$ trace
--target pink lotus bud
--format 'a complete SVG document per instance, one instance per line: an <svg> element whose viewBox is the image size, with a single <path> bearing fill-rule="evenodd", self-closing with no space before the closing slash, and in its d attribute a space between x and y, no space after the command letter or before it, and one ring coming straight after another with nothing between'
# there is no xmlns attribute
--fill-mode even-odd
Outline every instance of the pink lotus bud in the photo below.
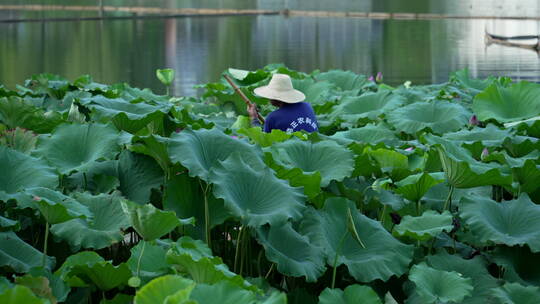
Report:
<svg viewBox="0 0 540 304"><path fill-rule="evenodd" d="M485 147L482 151L481 156L481 160L483 160L488 157L489 153L488 149L486 148Z"/></svg>
<svg viewBox="0 0 540 304"><path fill-rule="evenodd" d="M39 201L42 199L38 196L34 196L33 199L35 201Z"/></svg>
<svg viewBox="0 0 540 304"><path fill-rule="evenodd" d="M378 72L375 79L376 82L382 82L383 78L383 76L381 72Z"/></svg>
<svg viewBox="0 0 540 304"><path fill-rule="evenodd" d="M175 132L178 133L180 133L182 130L182 128L176 128Z"/></svg>
<svg viewBox="0 0 540 304"><path fill-rule="evenodd" d="M476 115L473 115L469 120L469 125L474 126L478 125L479 123L479 122Z"/></svg>
<svg viewBox="0 0 540 304"><path fill-rule="evenodd" d="M412 151L415 149L412 147L408 147L410 148L406 148L405 151Z"/></svg>
<svg viewBox="0 0 540 304"><path fill-rule="evenodd" d="M368 79L370 81L374 81L374 78L372 74Z"/></svg>
<svg viewBox="0 0 540 304"><path fill-rule="evenodd" d="M229 136L234 139L238 139L238 137L234 135Z"/></svg>

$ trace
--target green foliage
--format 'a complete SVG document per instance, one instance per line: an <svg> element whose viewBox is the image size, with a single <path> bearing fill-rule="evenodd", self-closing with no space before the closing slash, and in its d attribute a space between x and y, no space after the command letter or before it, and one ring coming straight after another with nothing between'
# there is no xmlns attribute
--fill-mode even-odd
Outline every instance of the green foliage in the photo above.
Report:
<svg viewBox="0 0 540 304"><path fill-rule="evenodd" d="M319 120L319 133L264 131L259 127L249 127L249 119L234 114L246 114L244 102L224 80L200 86L204 91L201 98L162 96L124 84L103 85L85 74L72 82L52 74L35 75L15 91L0 88L0 303L86 302L119 303L317 303L360 303L468 303L538 303L540 281L539 254L540 155L539 84L513 82L508 78L472 79L466 70L455 72L448 83L418 86L407 84L393 88L349 71L333 70L308 74L291 70L280 64L272 64L255 71L232 69L225 71L248 97L257 103L263 116L273 110L266 100L253 95L253 88L267 84L274 73L290 74L294 87L305 93ZM155 74L168 87L174 80L173 70L161 70Z"/></svg>

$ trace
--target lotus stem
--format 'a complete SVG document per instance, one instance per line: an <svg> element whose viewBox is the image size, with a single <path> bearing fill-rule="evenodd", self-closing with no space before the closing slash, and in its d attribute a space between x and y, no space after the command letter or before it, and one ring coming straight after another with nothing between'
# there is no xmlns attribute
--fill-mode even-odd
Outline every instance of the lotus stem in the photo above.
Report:
<svg viewBox="0 0 540 304"><path fill-rule="evenodd" d="M140 266L142 258L144 253L146 243L147 242L143 240L143 243L141 251L138 259L137 266L137 277L141 276L140 275Z"/></svg>
<svg viewBox="0 0 540 304"><path fill-rule="evenodd" d="M84 188L85 192L87 189L87 179L86 172L83 172Z"/></svg>
<svg viewBox="0 0 540 304"><path fill-rule="evenodd" d="M199 181L199 182L203 191L204 199L205 219L205 234L206 242L209 248L211 249L211 236L210 229L211 231L210 224L210 220L209 209L207 193L210 186L208 183L204 188L200 180Z"/></svg>
<svg viewBox="0 0 540 304"><path fill-rule="evenodd" d="M387 205L385 205L387 204L383 205L383 209L380 216L380 221L382 226L384 226L384 224L385 214L387 209Z"/></svg>
<svg viewBox="0 0 540 304"><path fill-rule="evenodd" d="M242 238L242 253L240 256L240 269L238 274L242 275L244 267L245 261L246 261L246 257L248 254L247 250L249 238L249 234L245 232L244 231ZM246 226L244 229L248 229Z"/></svg>
<svg viewBox="0 0 540 304"><path fill-rule="evenodd" d="M275 263L272 263L270 268L266 274L265 277L265 279L269 279L268 278L272 271L274 267Z"/></svg>
<svg viewBox="0 0 540 304"><path fill-rule="evenodd" d="M449 193L447 198L443 207L443 211L447 209L447 207L449 211L451 211L452 195L454 190L454 186L450 186Z"/></svg>
<svg viewBox="0 0 540 304"><path fill-rule="evenodd" d="M234 270L236 273L238 268L237 268L240 251L241 236L243 232L244 228L243 224L239 229L236 246L234 264Z"/></svg>
<svg viewBox="0 0 540 304"><path fill-rule="evenodd" d="M45 231L44 242L44 246L42 262L42 267L45 268L46 266L47 251L48 245L49 224L46 220Z"/></svg>
<svg viewBox="0 0 540 304"><path fill-rule="evenodd" d="M335 288L335 282L337 270L337 263L338 257L343 245L345 239L347 235L347 231L345 231L345 232L341 238L337 248L336 253L333 264L333 270L331 287L332 289Z"/></svg>

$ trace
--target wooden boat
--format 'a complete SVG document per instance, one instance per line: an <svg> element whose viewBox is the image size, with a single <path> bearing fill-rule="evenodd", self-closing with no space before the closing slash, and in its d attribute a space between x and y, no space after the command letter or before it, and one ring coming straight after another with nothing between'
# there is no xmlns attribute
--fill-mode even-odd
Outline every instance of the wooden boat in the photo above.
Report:
<svg viewBox="0 0 540 304"><path fill-rule="evenodd" d="M511 36L502 36L491 34L486 31L485 34L486 43L489 44L495 43L496 44L527 49L533 50L540 53L540 36L536 35ZM534 40L536 38L537 42L533 44L527 43L513 42L512 40L516 41L523 40Z"/></svg>

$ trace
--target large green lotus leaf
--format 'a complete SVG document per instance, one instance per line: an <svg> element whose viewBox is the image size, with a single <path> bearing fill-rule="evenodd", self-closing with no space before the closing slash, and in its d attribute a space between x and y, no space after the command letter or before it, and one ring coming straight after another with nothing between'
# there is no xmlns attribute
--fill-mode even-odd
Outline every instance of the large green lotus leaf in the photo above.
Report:
<svg viewBox="0 0 540 304"><path fill-rule="evenodd" d="M110 261L100 261L92 264L76 265L72 267L67 275L70 276L75 276L89 284L94 284L100 289L106 291L118 287L126 285L128 280L133 275L126 263L122 263L114 267Z"/></svg>
<svg viewBox="0 0 540 304"><path fill-rule="evenodd" d="M9 231L10 232L0 232L0 266L6 266L18 273L25 273L34 267L42 267L43 257L43 253L39 251L21 239L13 232ZM54 264L55 258L47 256L46 263L46 268L52 268Z"/></svg>
<svg viewBox="0 0 540 304"><path fill-rule="evenodd" d="M120 154L117 171L120 184L120 190L125 197L137 203L142 204L149 202L150 198L150 193L152 188L159 188L163 182L163 172L161 169L153 159L147 156L130 152L125 150Z"/></svg>
<svg viewBox="0 0 540 304"><path fill-rule="evenodd" d="M389 121L396 129L410 134L414 134L425 129L429 129L436 133L442 134L459 130L467 123L469 118L472 114L463 107L457 104L444 101L434 101L432 102L417 102L394 110L387 115Z"/></svg>
<svg viewBox="0 0 540 304"><path fill-rule="evenodd" d="M181 237L177 242L172 244L171 248L167 252L166 259L167 263L176 265L180 271L188 274L195 282L200 283L213 284L222 281L228 281L245 289L256 291L259 289L256 286L252 285L240 276L230 271L227 265L222 262L221 258L212 256L211 251L206 244L199 240L194 240L189 237Z"/></svg>
<svg viewBox="0 0 540 304"><path fill-rule="evenodd" d="M272 129L270 133L265 132L259 127L251 127L249 128L243 128L236 131L240 134L246 135L248 137L257 144L262 147L267 147L271 146L275 143L284 141L292 137L294 135L278 129Z"/></svg>
<svg viewBox="0 0 540 304"><path fill-rule="evenodd" d="M413 266L410 271L409 275L409 279L416 284L415 291L423 301L422 303L440 303L455 302L459 303L471 295L473 290L472 279L465 277L454 271L447 271L439 270L429 267L424 262Z"/></svg>
<svg viewBox="0 0 540 304"><path fill-rule="evenodd" d="M351 201L341 198L331 198L326 200L324 207L320 210L309 208L306 212L300 227L300 233L307 235L313 244L320 247L325 251L327 263L333 267L337 249L340 247L340 241L345 234L345 238L342 247L338 254L337 265L345 264L353 277L360 282L368 282L378 279L386 281L393 275L400 276L408 270L408 265L412 259L413 247L400 242L387 232L380 222L371 219L360 213ZM357 233L365 248L364 249L348 230L347 219L350 211Z"/></svg>
<svg viewBox="0 0 540 304"><path fill-rule="evenodd" d="M287 182L279 179L275 177L272 170L268 168L257 169L252 167L241 158L240 154L234 153L231 157L220 163L219 167L215 169L211 180L214 185L214 194L217 198L221 198L225 201L225 205L232 214L242 219L243 222L249 226L258 227L268 223L271 225L279 224L289 219L297 219L301 217L301 213L305 207L304 202L305 198L300 189L289 186Z"/></svg>
<svg viewBox="0 0 540 304"><path fill-rule="evenodd" d="M159 238L168 233L181 224L194 224L194 220L193 218L182 220L176 217L175 213L172 211L163 211L155 207L151 204L146 204L141 206L127 200L123 200L121 203L122 208L126 214L130 222L130 224L138 234L142 236L144 240L151 241Z"/></svg>
<svg viewBox="0 0 540 304"><path fill-rule="evenodd" d="M93 124L87 124L83 125L77 124L64 124L57 127L50 137L46 137L40 138L35 154L43 157L59 169L61 173L68 174L74 171L83 171L92 166L97 160L104 159L112 159L119 149L117 142L119 134L114 127L109 125Z"/></svg>
<svg viewBox="0 0 540 304"><path fill-rule="evenodd" d="M132 143L129 147L130 150L139 153L144 154L153 158L160 166L165 173L172 165L167 149L167 139L153 134L148 136L134 136L132 139Z"/></svg>
<svg viewBox="0 0 540 304"><path fill-rule="evenodd" d="M167 182L164 193L163 204L163 209L174 211L179 218L195 218L195 223L205 223L205 213L203 184L196 178L190 178L187 174L183 173L177 175L173 175L171 179ZM223 200L215 198L209 190L207 194L209 211L210 227L212 228L223 223L228 218L232 216L225 206ZM204 239L205 235L205 225L201 224L193 225L188 225L183 227L185 234L198 239Z"/></svg>
<svg viewBox="0 0 540 304"><path fill-rule="evenodd" d="M3 145L26 154L30 154L30 152L34 149L37 142L38 137L31 131L26 129L22 129L18 127L13 130L0 130L0 145Z"/></svg>
<svg viewBox="0 0 540 304"><path fill-rule="evenodd" d="M488 124L485 128L475 127L472 129L463 129L459 131L451 133L447 133L443 135L445 139L462 143L470 144L478 142L482 143L485 146L500 146L506 138L514 136L508 129L500 129L493 124Z"/></svg>
<svg viewBox="0 0 540 304"><path fill-rule="evenodd" d="M371 287L354 284L349 286L344 290L338 289L333 289L327 288L320 294L319 299L319 304L355 304L359 303L370 304L382 304L381 300L377 294Z"/></svg>
<svg viewBox="0 0 540 304"><path fill-rule="evenodd" d="M313 173L309 174L304 173L301 168L288 168L281 165L275 161L271 153L265 153L265 161L268 166L275 171L275 174L279 179L288 180L290 185L294 187L302 187L305 195L310 199L314 198L321 193L321 174L317 171Z"/></svg>
<svg viewBox="0 0 540 304"><path fill-rule="evenodd" d="M533 252L540 252L540 206L533 203L529 198L527 194L522 194L518 199L499 203L494 201L487 197L463 197L460 202L460 215L482 243L490 241L496 244L504 244L509 246L520 245L528 245Z"/></svg>
<svg viewBox="0 0 540 304"><path fill-rule="evenodd" d="M88 207L80 203L71 197L63 195L62 193L46 188L29 188L20 196L25 196L18 201L18 205L23 207L30 206L33 208L38 209L42 215L49 224L55 224L76 218L91 218L92 215Z"/></svg>
<svg viewBox="0 0 540 304"><path fill-rule="evenodd" d="M70 273L75 266L82 265L92 265L101 262L105 261L102 257L95 252L91 251L82 251L75 254L68 256L62 265L53 275L58 276L72 287L84 287L88 285L86 283L75 275Z"/></svg>
<svg viewBox="0 0 540 304"><path fill-rule="evenodd" d="M140 241L137 245L131 248L131 255L127 262L126 262L132 273L142 278L143 283L147 282L152 279L165 274L169 272L170 268L166 261L166 254L167 248L164 247L153 242ZM137 268L139 268L139 275L137 272Z"/></svg>
<svg viewBox="0 0 540 304"><path fill-rule="evenodd" d="M28 287L20 285L16 285L15 287L6 290L2 293L0 293L0 302L4 304L22 304L20 303L29 304L40 304L51 303L45 299L38 298Z"/></svg>
<svg viewBox="0 0 540 304"><path fill-rule="evenodd" d="M503 87L495 83L491 85L482 92L475 96L472 108L480 120L493 119L505 123L529 118L540 115L540 85L523 81L511 85L507 87Z"/></svg>
<svg viewBox="0 0 540 304"><path fill-rule="evenodd" d="M58 301L55 297L52 292L51 286L49 284L49 280L44 276L34 276L30 274L25 274L27 275L16 277L14 282L20 285L25 286L31 289L33 293L41 298L48 299L51 303L55 303Z"/></svg>
<svg viewBox="0 0 540 304"><path fill-rule="evenodd" d="M287 168L300 168L304 173L311 174L316 172L320 172L322 178L321 183L321 187L326 187L332 180L341 181L346 177L350 176L354 168L354 160L353 153L349 150L333 141L328 140L315 143L296 139L276 144L269 148L276 162Z"/></svg>
<svg viewBox="0 0 540 304"><path fill-rule="evenodd" d="M239 287L226 281L222 281L213 285L199 284L193 289L190 299L197 301L197 303L212 304L257 304L256 299L256 295L252 292Z"/></svg>
<svg viewBox="0 0 540 304"><path fill-rule="evenodd" d="M330 93L331 90L334 86L330 83L326 81L322 81L316 82L308 77L304 79L292 79L293 87L298 90L304 93L306 97L306 101L312 104L318 105L323 104L330 100L331 100Z"/></svg>
<svg viewBox="0 0 540 304"><path fill-rule="evenodd" d="M85 219L77 218L51 226L51 231L54 236L68 242L73 250L77 251L81 248L89 248L100 249L120 241L123 239L122 229L129 227L129 220L123 211L120 202L124 199L118 196L102 194L94 196L87 193L77 193L73 195L76 200L87 207L90 211L93 217Z"/></svg>
<svg viewBox="0 0 540 304"><path fill-rule="evenodd" d="M0 170L3 174L0 174L0 191L4 191L7 193L14 193L25 188L36 187L42 187L55 188L58 184L58 176L54 169L48 166L45 161L22 153L0 145Z"/></svg>
<svg viewBox="0 0 540 304"><path fill-rule="evenodd" d="M493 295L498 299L500 304L535 304L540 303L540 288L535 286L523 286L517 283L506 283L501 287L492 289Z"/></svg>
<svg viewBox="0 0 540 304"><path fill-rule="evenodd" d="M397 189L395 189L395 192L402 195L405 198L409 200L414 202L418 201L434 186L444 181L444 175L438 172L436 173L428 173L425 172L417 174L411 175L400 181L396 183Z"/></svg>
<svg viewBox="0 0 540 304"><path fill-rule="evenodd" d="M505 268L504 279L511 282L516 282L525 285L531 285L540 286L540 263L537 263L540 257L540 253L532 253L526 245L522 247L518 246L509 247L503 246L498 246L493 253L493 262Z"/></svg>
<svg viewBox="0 0 540 304"><path fill-rule="evenodd" d="M477 256L472 259L464 259L460 256L456 255L451 255L443 251L436 255L431 255L427 257L427 263L432 267L436 269L449 272L453 271L459 273L464 277L471 278L473 288L471 296L463 299L460 303L467 304L481 304L490 303L492 294L491 289L499 286L497 279L492 276L487 269L487 263L482 256Z"/></svg>
<svg viewBox="0 0 540 304"><path fill-rule="evenodd" d="M326 81L336 86L344 91L354 90L359 91L367 82L367 78L363 75L358 75L350 71L336 70L332 70L317 74L315 77L317 81Z"/></svg>
<svg viewBox="0 0 540 304"><path fill-rule="evenodd" d="M429 240L444 231L450 232L453 228L452 223L452 216L449 211L445 211L441 214L432 210L428 210L418 217L404 216L399 224L395 226L393 231L394 235L407 236L413 239L423 241Z"/></svg>
<svg viewBox="0 0 540 304"><path fill-rule="evenodd" d="M485 163L475 160L467 150L451 142L439 137L428 134L425 138L431 144L436 145L444 171L445 171L447 180L449 184L457 188L469 188L486 185L507 185L511 184L511 176L501 172L502 166L492 163Z"/></svg>
<svg viewBox="0 0 540 304"><path fill-rule="evenodd" d="M36 283L40 284L42 286L38 286L40 294L46 294L50 296L51 292L58 302L64 302L71 290L67 283L63 281L59 274L53 274L50 270L41 268L32 268L28 274L29 278L29 284ZM34 290L34 286L30 288ZM31 286L27 284L28 288ZM37 291L36 294L41 295L37 293Z"/></svg>
<svg viewBox="0 0 540 304"><path fill-rule="evenodd" d="M166 275L155 279L150 282L137 291L134 300L134 304L149 304L182 303L181 301L177 302L169 302L177 293L184 291L186 294L186 300L189 296L191 291L195 286L195 282L177 275ZM176 300L180 300L177 297Z"/></svg>
<svg viewBox="0 0 540 304"><path fill-rule="evenodd" d="M399 144L400 142L395 133L384 125L377 125L369 124L363 127L351 129L347 131L343 131L337 132L329 138L331 138L343 143L348 144L352 142L362 142L366 143L373 144L383 143L390 146L394 146Z"/></svg>
<svg viewBox="0 0 540 304"><path fill-rule="evenodd" d="M2 216L0 216L0 232L12 231L16 231L20 230L20 225L19 221L13 220L10 219Z"/></svg>
<svg viewBox="0 0 540 304"><path fill-rule="evenodd" d="M457 71L452 74L452 77L460 84L464 87L468 89L471 93L475 95L484 90L495 80L492 76L485 79L470 78L468 69L463 69Z"/></svg>
<svg viewBox="0 0 540 304"><path fill-rule="evenodd" d="M263 166L259 151L253 146L242 140L234 139L215 128L208 130L204 129L196 130L192 130L186 129L179 133L173 133L169 145L169 154L173 162L179 162L189 170L189 175L198 177L208 182L212 170L218 166L220 161L224 160L235 151L241 153L244 160L249 164L257 168L259 168Z"/></svg>
<svg viewBox="0 0 540 304"><path fill-rule="evenodd" d="M352 96L344 97L338 105L333 108L332 116L336 118L338 117L352 123L354 123L362 119L375 120L380 116L389 112L401 106L405 101L403 97L394 94L389 91L380 91L376 93L366 93L359 96Z"/></svg>
<svg viewBox="0 0 540 304"><path fill-rule="evenodd" d="M276 263L278 271L286 276L300 277L304 276L308 282L314 282L326 271L324 256L322 249L314 246L310 243L308 238L300 234L292 228L291 223L283 225L267 227L267 226L262 227L257 230L258 241L264 247L266 256L269 261Z"/></svg>
<svg viewBox="0 0 540 304"><path fill-rule="evenodd" d="M0 121L11 129L18 127L35 131L37 133L49 133L57 126L63 122L63 120L60 114L56 112L45 112L40 108L35 106L29 101L19 97L11 96L13 97L0 98Z"/></svg>
<svg viewBox="0 0 540 304"><path fill-rule="evenodd" d="M123 130L131 133L135 133L153 121L157 121L162 120L164 116L169 110L172 104L164 104L152 105L140 102L138 103L132 103L120 98L110 99L100 95L98 95L81 101L84 105L93 110L93 113L96 120L103 122L111 121L119 130Z"/></svg>

